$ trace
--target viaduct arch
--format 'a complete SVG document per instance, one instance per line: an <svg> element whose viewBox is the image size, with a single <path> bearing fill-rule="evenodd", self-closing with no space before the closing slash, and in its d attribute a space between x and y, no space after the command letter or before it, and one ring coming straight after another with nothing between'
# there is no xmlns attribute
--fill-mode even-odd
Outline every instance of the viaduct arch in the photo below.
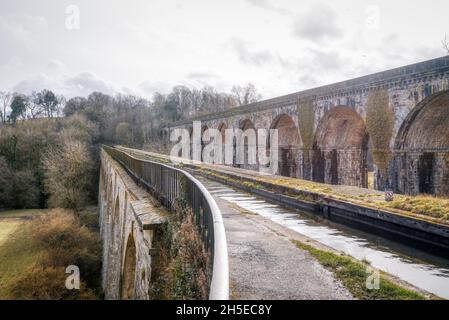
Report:
<svg viewBox="0 0 449 320"><path fill-rule="evenodd" d="M395 142L396 189L404 193L415 194L425 193L423 194L449 195L449 91L444 91L430 96L418 104L409 114L404 121L397 135Z"/></svg>
<svg viewBox="0 0 449 320"><path fill-rule="evenodd" d="M258 170L257 156L257 133L256 128L253 122L249 119L243 119L240 123L238 128L243 132L243 135L237 138L242 146L242 149L237 148L236 153L236 158L239 159L238 167L251 170ZM246 130L254 130L247 132L250 134L246 134Z"/></svg>
<svg viewBox="0 0 449 320"><path fill-rule="evenodd" d="M300 167L300 153L301 141L298 129L291 116L287 114L281 114L275 118L269 129L278 129L278 134L279 158L278 171L279 175L288 177L301 178Z"/></svg>
<svg viewBox="0 0 449 320"><path fill-rule="evenodd" d="M366 188L368 184L367 173L367 168L368 134L364 120L355 110L345 106L339 106L333 108L325 114L320 121L314 137L312 166L313 180L319 182L337 185L349 185L362 187Z"/></svg>
<svg viewBox="0 0 449 320"><path fill-rule="evenodd" d="M126 244L125 254L122 277L121 278L121 288L120 286L121 299L126 300L131 300L135 299L135 289L136 267L136 257L137 255L136 246L133 234L131 233L128 237Z"/></svg>

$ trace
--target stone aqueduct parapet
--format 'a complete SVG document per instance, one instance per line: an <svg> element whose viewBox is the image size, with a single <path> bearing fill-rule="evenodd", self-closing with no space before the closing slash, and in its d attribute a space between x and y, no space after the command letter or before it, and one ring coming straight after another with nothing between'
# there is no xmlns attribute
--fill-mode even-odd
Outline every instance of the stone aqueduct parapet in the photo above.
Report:
<svg viewBox="0 0 449 320"><path fill-rule="evenodd" d="M146 191L139 187L135 183L122 167L103 150L101 154L101 163L99 197L101 234L103 246L103 259L102 281L106 299L148 299L149 288L151 279L152 245L154 234L154 230L164 222L163 211L160 207L156 208L149 199L149 195Z"/></svg>

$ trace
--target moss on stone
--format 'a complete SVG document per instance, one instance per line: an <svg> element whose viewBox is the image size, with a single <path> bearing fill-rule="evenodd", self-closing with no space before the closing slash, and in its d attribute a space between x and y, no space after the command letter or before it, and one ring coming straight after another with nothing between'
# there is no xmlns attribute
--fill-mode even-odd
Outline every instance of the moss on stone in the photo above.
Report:
<svg viewBox="0 0 449 320"><path fill-rule="evenodd" d="M381 90L376 90L369 93L367 101L366 126L372 142L373 148L373 161L380 170L386 170L387 167L392 155L390 148L390 142L392 138L395 120L394 110L390 105L388 90L383 89Z"/></svg>
<svg viewBox="0 0 449 320"><path fill-rule="evenodd" d="M305 149L311 149L313 144L314 132L315 110L312 100L309 101L300 101L298 104L298 119L299 129L304 150Z"/></svg>

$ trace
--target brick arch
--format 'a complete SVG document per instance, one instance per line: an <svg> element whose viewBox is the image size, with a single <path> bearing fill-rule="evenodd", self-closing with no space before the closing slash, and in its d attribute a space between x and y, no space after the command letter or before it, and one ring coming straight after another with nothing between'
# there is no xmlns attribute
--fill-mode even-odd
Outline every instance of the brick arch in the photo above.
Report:
<svg viewBox="0 0 449 320"><path fill-rule="evenodd" d="M418 104L411 111L403 122L395 140L395 148L399 149L415 151L424 150L436 150L449 151L449 91L444 91L426 98Z"/></svg>
<svg viewBox="0 0 449 320"><path fill-rule="evenodd" d="M136 246L134 238L132 231L127 238L122 275L121 277L120 294L121 299L127 300L131 300L135 298L135 285L136 271L137 253Z"/></svg>
<svg viewBox="0 0 449 320"><path fill-rule="evenodd" d="M258 164L251 164L249 163L249 159L250 155L249 154L250 150L254 149L255 148L257 153L257 132L256 134L256 146L253 146L249 144L250 140L246 137L244 138L243 153L244 162L245 163L236 165L241 168L252 170L258 170ZM244 132L247 130L251 129L256 130L256 128L253 121L247 118L246 118L239 121L239 129L243 131ZM256 163L257 161L257 154L256 156Z"/></svg>
<svg viewBox="0 0 449 320"><path fill-rule="evenodd" d="M395 162L394 167L397 191L405 193L414 194L422 193L440 195L449 195L449 91L444 91L429 96L415 106L404 121L395 139Z"/></svg>
<svg viewBox="0 0 449 320"><path fill-rule="evenodd" d="M222 139L223 146L225 143L225 130L229 129L228 128L227 124L225 122L221 122L217 128L221 135Z"/></svg>
<svg viewBox="0 0 449 320"><path fill-rule="evenodd" d="M242 130L251 129L255 129L255 126L253 121L247 118L246 118L239 121L239 128Z"/></svg>
<svg viewBox="0 0 449 320"><path fill-rule="evenodd" d="M313 147L312 174L314 181L332 184L350 185L362 187L367 187L368 183L367 166L368 143L369 137L364 119L354 109L344 106L337 106L325 113L321 119L317 127L314 138Z"/></svg>
<svg viewBox="0 0 449 320"><path fill-rule="evenodd" d="M289 177L294 177L298 178L301 177L300 168L300 153L301 141L298 129L293 119L290 115L284 113L277 116L273 121L269 129L278 129L278 158L279 162L278 167L278 174Z"/></svg>

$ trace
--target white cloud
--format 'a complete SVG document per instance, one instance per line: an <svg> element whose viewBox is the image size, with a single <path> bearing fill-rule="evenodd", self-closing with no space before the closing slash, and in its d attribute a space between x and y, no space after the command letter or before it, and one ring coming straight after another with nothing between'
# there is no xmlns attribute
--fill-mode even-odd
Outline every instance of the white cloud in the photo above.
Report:
<svg viewBox="0 0 449 320"><path fill-rule="evenodd" d="M157 92L162 94L166 94L170 92L172 86L176 85L176 84L159 81L151 81L147 80L149 81L145 81L140 84L138 89L144 97L151 97Z"/></svg>
<svg viewBox="0 0 449 320"><path fill-rule="evenodd" d="M287 9L279 7L274 5L268 0L245 0L255 6L268 10L284 15L291 15L292 13Z"/></svg>
<svg viewBox="0 0 449 320"><path fill-rule="evenodd" d="M279 61L279 57L274 53L268 50L262 49L254 49L251 42L243 40L238 38L233 38L230 42L231 47L236 53L241 63L250 65L254 65L259 67L263 67L269 64L276 63L274 62Z"/></svg>
<svg viewBox="0 0 449 320"><path fill-rule="evenodd" d="M64 63L57 59L53 59L49 61L47 65L47 69L53 71L65 71L67 70L67 66Z"/></svg>
<svg viewBox="0 0 449 320"><path fill-rule="evenodd" d="M437 57L445 54L440 45L445 33L449 34L446 15L449 8L448 0L435 0L430 3L412 4L406 0L389 1L373 0L369 3L379 8L379 29L367 28L367 5L363 1L342 0L338 3L321 0L321 5L315 0L292 1L288 0L241 0L218 1L198 0L183 4L178 1L165 0L99 1L77 0L81 10L81 29L75 32L65 29L65 1L31 0L0 1L0 90L16 89L26 91L48 88L69 96L89 94L92 90L101 90L107 93L122 92L150 96L155 92L168 92L174 85L202 86L211 85L220 90L229 90L232 86L253 82L266 98L343 80L369 73Z"/></svg>
<svg viewBox="0 0 449 320"><path fill-rule="evenodd" d="M0 52L0 63L4 63L13 57L27 52L31 53L38 43L41 36L47 31L48 27L47 21L44 17L25 14L9 14L0 16L0 36L2 49Z"/></svg>
<svg viewBox="0 0 449 320"><path fill-rule="evenodd" d="M343 33L338 23L337 13L329 6L321 4L314 4L303 14L296 18L294 25L294 35L302 39L306 39L314 42L333 39L342 37Z"/></svg>
<svg viewBox="0 0 449 320"><path fill-rule="evenodd" d="M76 96L86 96L95 91L103 92L103 93L112 95L125 91L118 89L116 85L107 82L91 72L82 72L73 76L64 75L59 77L55 76L51 76L45 73L38 74L26 80L21 81L13 87L13 91L28 94L34 91L39 91L45 89L51 90L58 94L61 94L69 98Z"/></svg>

